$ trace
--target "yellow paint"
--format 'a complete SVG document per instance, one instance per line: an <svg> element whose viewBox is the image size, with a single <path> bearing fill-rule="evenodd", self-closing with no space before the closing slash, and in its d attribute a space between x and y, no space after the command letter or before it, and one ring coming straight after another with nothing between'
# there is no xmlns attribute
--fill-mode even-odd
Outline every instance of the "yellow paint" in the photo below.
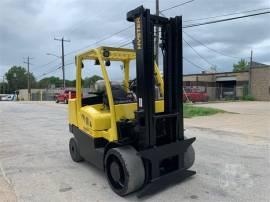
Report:
<svg viewBox="0 0 270 202"><path fill-rule="evenodd" d="M129 81L129 77L130 61L136 58L135 52L133 50L129 49L106 47L100 47L82 53L76 56L76 99L69 99L69 123L76 126L81 130L93 137L96 138L102 137L106 139L111 142L118 140L117 126L116 124L118 120L125 119L134 119L134 111L137 110L137 103L119 104L115 105L113 99L110 82L105 65L104 64L105 60L116 61L123 62L124 68L124 81L123 81L127 91L128 91ZM82 64L83 60L99 60L101 70L104 81L105 81L106 93L108 97L109 109L105 108L103 104L99 104L84 106L82 106L81 75L82 68ZM157 65L155 63L154 73L157 84L160 88L161 94L164 94L163 80L160 73ZM156 101L155 104L156 112L163 112L163 100L160 101ZM104 57L103 53L105 49L111 53L108 57Z"/></svg>

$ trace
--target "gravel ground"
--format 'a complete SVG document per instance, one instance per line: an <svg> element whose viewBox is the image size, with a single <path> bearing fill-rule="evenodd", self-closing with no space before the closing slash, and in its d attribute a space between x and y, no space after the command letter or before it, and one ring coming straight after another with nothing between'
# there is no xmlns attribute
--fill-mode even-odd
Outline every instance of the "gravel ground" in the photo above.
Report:
<svg viewBox="0 0 270 202"><path fill-rule="evenodd" d="M13 102L0 102L0 201L111 201L216 201L270 201L270 156L269 123L270 103L258 102L251 103L247 102L239 103L212 104L207 105L227 110L234 113L219 114L207 117L201 117L185 120L186 129L186 135L190 137L196 136L197 140L194 144L196 155L196 161L192 169L197 171L196 175L159 193L139 200L134 193L122 199L113 193L109 187L103 173L86 162L78 164L72 161L69 155L68 142L71 135L68 130L67 115L67 106L63 104L57 104L46 102L23 102L19 103Z"/></svg>

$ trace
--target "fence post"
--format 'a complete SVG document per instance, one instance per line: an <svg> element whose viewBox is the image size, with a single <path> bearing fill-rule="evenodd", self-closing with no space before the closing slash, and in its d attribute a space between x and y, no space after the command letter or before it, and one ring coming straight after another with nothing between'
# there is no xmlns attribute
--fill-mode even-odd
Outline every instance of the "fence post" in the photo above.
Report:
<svg viewBox="0 0 270 202"><path fill-rule="evenodd" d="M42 100L43 98L42 99L43 94L43 91L40 91L40 101L44 101Z"/></svg>

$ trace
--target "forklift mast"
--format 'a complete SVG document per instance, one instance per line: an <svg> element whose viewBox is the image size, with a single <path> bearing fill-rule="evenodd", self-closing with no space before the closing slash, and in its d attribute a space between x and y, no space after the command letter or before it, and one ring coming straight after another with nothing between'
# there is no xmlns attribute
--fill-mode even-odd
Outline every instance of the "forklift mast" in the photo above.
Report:
<svg viewBox="0 0 270 202"><path fill-rule="evenodd" d="M150 14L150 10L141 6L127 13L127 20L135 23L135 49L136 53L137 103L137 111L135 111L136 130L138 136L137 145L138 155L143 159L145 168L146 178L146 185L139 195L143 195L158 189L168 183L179 181L195 174L197 172L186 170L191 166L187 166L186 159L189 159L188 154L192 144L196 138L184 138L183 118L182 82L183 68L182 33L182 16L177 16L174 18L167 18ZM155 104L154 55L154 28L158 26L161 31L161 48L163 56L164 101L164 112L156 112L155 108ZM189 158L194 162L194 157Z"/></svg>
<svg viewBox="0 0 270 202"><path fill-rule="evenodd" d="M136 120L139 125L139 131L143 130L144 132L140 133L139 144L142 148L147 148L166 144L184 139L182 97L182 74L183 70L182 53L182 17L178 16L170 19L150 14L150 9L145 9L141 6L131 11L127 15L127 20L130 21L135 22L135 41L136 57L137 99L138 110L135 113ZM164 98L164 113L155 113L155 101L154 60L154 27L159 27L161 31L161 48L163 56Z"/></svg>

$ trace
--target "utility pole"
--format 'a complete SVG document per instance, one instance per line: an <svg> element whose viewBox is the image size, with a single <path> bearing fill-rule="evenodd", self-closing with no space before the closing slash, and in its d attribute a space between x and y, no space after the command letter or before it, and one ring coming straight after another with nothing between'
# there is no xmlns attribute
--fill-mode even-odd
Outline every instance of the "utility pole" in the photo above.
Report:
<svg viewBox="0 0 270 202"><path fill-rule="evenodd" d="M30 60L34 58L30 58L29 56L26 58L27 60L28 61L23 63L27 64L27 75L28 79L27 80L28 94L28 100L31 101L31 84L30 69Z"/></svg>
<svg viewBox="0 0 270 202"><path fill-rule="evenodd" d="M160 27L156 26L156 37L155 44L156 42L155 47L155 54L156 64L159 65L159 28ZM159 0L156 0L156 14L158 17L160 13L159 8Z"/></svg>
<svg viewBox="0 0 270 202"><path fill-rule="evenodd" d="M249 89L248 87L249 90L248 91L249 95L252 95L251 91L252 85L251 87L252 79L252 71L253 57L253 50L251 50L250 60L249 71Z"/></svg>
<svg viewBox="0 0 270 202"><path fill-rule="evenodd" d="M5 80L5 75L3 75L2 87L3 89L3 94L5 94L5 82L4 84Z"/></svg>
<svg viewBox="0 0 270 202"><path fill-rule="evenodd" d="M62 54L62 57L61 55L62 61L62 66L63 80L63 87L65 90L65 64L64 55L65 57L64 52L64 42L70 42L70 40L65 40L63 36L61 39L54 38L54 40L61 41L62 51L61 50Z"/></svg>

